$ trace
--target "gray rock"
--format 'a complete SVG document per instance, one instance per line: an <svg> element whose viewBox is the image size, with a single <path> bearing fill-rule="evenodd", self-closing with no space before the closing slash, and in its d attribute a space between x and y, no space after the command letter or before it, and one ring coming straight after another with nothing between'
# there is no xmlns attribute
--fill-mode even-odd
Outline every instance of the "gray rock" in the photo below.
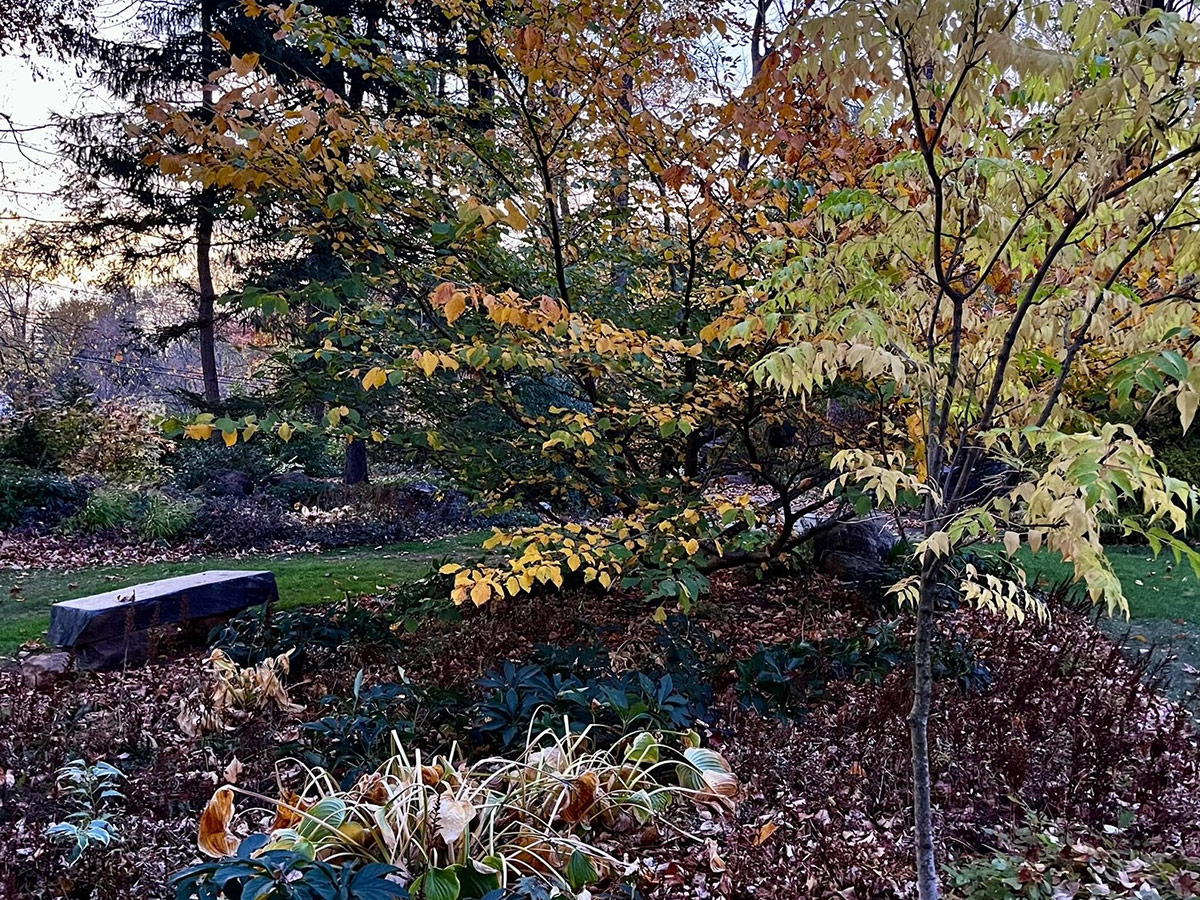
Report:
<svg viewBox="0 0 1200 900"><path fill-rule="evenodd" d="M278 597L274 574L268 571L231 571L218 570L161 580L54 604L48 638L54 645L73 650L80 668L106 668L146 659L154 642L168 631L203 619L212 620L255 606L275 601Z"/></svg>
<svg viewBox="0 0 1200 900"><path fill-rule="evenodd" d="M842 580L853 581L878 581L885 573L888 557L899 541L898 536L888 527L887 520L880 515L839 524L816 535L813 540L813 557L819 570Z"/></svg>
<svg viewBox="0 0 1200 900"><path fill-rule="evenodd" d="M71 654L65 651L55 651L53 652L33 654L21 660L20 667L22 680L26 687L34 689L41 689L51 684L69 671L71 663Z"/></svg>
<svg viewBox="0 0 1200 900"><path fill-rule="evenodd" d="M215 476L211 486L214 493L224 496L244 497L250 495L253 490L253 482L249 475L244 472L233 470L228 470Z"/></svg>
<svg viewBox="0 0 1200 900"><path fill-rule="evenodd" d="M283 485L308 484L311 480L304 471L295 470L284 473L278 476L274 481L276 485Z"/></svg>

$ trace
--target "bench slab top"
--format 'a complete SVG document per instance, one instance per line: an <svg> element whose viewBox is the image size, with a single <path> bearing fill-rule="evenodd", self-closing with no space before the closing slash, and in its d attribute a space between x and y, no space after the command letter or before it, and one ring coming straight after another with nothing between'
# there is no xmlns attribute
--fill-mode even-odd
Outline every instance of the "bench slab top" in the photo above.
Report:
<svg viewBox="0 0 1200 900"><path fill-rule="evenodd" d="M131 626L137 629L230 613L275 600L278 596L274 574L267 570L210 570L142 583L53 604L48 638L55 645L69 647L112 636ZM132 614L134 622L125 621Z"/></svg>

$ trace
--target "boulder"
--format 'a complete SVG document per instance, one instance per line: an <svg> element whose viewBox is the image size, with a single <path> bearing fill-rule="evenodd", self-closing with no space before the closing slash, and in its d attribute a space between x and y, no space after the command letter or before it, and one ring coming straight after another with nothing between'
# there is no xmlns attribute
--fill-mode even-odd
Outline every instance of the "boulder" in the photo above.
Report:
<svg viewBox="0 0 1200 900"><path fill-rule="evenodd" d="M216 475L213 480L211 487L214 493L224 496L242 497L249 496L253 491L253 481L247 473L235 470L227 470Z"/></svg>
<svg viewBox="0 0 1200 900"><path fill-rule="evenodd" d="M898 537L889 527L886 519L880 515L838 524L815 535L813 541L813 556L818 569L825 573L846 581L878 581L884 576L889 556L899 541Z"/></svg>
<svg viewBox="0 0 1200 900"><path fill-rule="evenodd" d="M275 485L302 485L310 483L311 480L304 471L294 470L282 474L272 480Z"/></svg>
<svg viewBox="0 0 1200 900"><path fill-rule="evenodd" d="M20 670L23 683L28 687L34 689L40 689L48 686L69 671L71 663L71 654L64 651L31 654L20 661Z"/></svg>
<svg viewBox="0 0 1200 900"><path fill-rule="evenodd" d="M160 580L54 604L48 636L51 644L72 651L80 669L110 668L147 659L155 643L164 635L198 620L216 621L250 607L272 602L279 598L273 572L216 570Z"/></svg>

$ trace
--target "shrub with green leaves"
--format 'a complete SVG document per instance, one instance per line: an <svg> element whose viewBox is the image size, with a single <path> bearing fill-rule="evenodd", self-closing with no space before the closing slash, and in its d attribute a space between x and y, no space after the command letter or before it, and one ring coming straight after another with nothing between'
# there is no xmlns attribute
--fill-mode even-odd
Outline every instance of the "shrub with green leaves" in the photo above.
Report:
<svg viewBox="0 0 1200 900"><path fill-rule="evenodd" d="M269 836L259 834L246 839L239 847L236 856L195 865L176 874L171 881L177 900L213 900L252 897L256 900L406 900L411 895L395 880L400 871L388 865L351 862L336 866L314 859L300 851L263 849L269 842Z"/></svg>
<svg viewBox="0 0 1200 900"><path fill-rule="evenodd" d="M301 678L314 661L326 658L351 645L358 649L373 646L391 646L398 640L391 628L392 620L378 611L347 599L318 608L298 608L274 612L268 616L258 610L246 610L209 634L209 645L223 651L240 666L251 666L294 650L291 659L293 677Z"/></svg>
<svg viewBox="0 0 1200 900"><path fill-rule="evenodd" d="M94 533L116 530L134 523L138 519L137 496L132 490L118 487L101 487L91 493L82 509L68 521L68 526L74 529Z"/></svg>
<svg viewBox="0 0 1200 900"><path fill-rule="evenodd" d="M46 523L53 523L77 510L86 498L86 491L63 475L37 471L13 462L0 459L0 528L12 527L33 518Z"/></svg>
<svg viewBox="0 0 1200 900"><path fill-rule="evenodd" d="M794 718L804 717L808 704L827 700L829 683L841 680L878 683L896 668L911 664L911 651L902 646L894 624L885 623L867 627L845 637L832 637L812 643L803 641L761 647L750 658L737 662L738 679L737 690L743 704L763 714L771 713ZM954 681L960 689L966 691L981 689L991 682L991 673L975 656L969 644L962 640L943 639L935 641L933 667L934 678Z"/></svg>
<svg viewBox="0 0 1200 900"><path fill-rule="evenodd" d="M121 842L122 836L116 820L122 810L125 798L120 786L125 776L118 769L102 761L89 766L81 759L76 759L59 769L56 778L56 791L71 810L63 821L48 826L46 836L52 841L69 847L66 858L69 867L96 848L107 849Z"/></svg>
<svg viewBox="0 0 1200 900"><path fill-rule="evenodd" d="M363 689L361 669L350 698L327 697L323 700L330 712L319 719L302 724L298 741L282 745L281 754L299 759L308 765L321 768L340 776L343 787L349 787L363 772L372 770L392 754L397 741L407 746L420 736L427 741L441 734L445 746L450 746L465 720L468 702L464 696L438 688L429 688L406 682L377 684Z"/></svg>

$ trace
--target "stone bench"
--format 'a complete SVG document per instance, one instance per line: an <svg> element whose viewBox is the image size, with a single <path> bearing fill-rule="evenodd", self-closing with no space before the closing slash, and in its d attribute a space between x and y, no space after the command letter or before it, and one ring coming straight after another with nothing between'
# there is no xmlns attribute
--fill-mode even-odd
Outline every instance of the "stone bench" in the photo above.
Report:
<svg viewBox="0 0 1200 900"><path fill-rule="evenodd" d="M214 624L249 607L270 603L279 599L274 574L269 571L216 570L159 580L53 604L48 638L52 644L71 651L80 669L108 668L146 659L152 653L154 640L172 628L208 621Z"/></svg>

